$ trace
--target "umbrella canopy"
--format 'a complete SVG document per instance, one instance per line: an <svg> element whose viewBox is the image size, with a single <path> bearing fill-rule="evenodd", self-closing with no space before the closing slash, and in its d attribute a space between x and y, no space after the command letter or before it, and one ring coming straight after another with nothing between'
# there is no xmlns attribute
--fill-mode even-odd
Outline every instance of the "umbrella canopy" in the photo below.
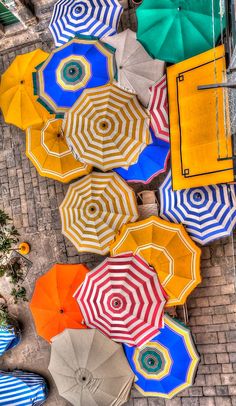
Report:
<svg viewBox="0 0 236 406"><path fill-rule="evenodd" d="M131 251L135 254L141 255L149 264L153 266L157 273L161 283L169 298L166 306L172 306L184 304L188 296L197 285L201 282L200 269L200 259L201 251L191 239L188 235L183 226L170 223L155 216L152 216L144 220L123 226L120 232L110 247L111 255L116 255L124 252Z"/></svg>
<svg viewBox="0 0 236 406"><path fill-rule="evenodd" d="M170 142L169 131L168 103L166 75L164 75L157 83L150 88L151 96L149 105L149 109L151 116L151 126L157 137L167 142Z"/></svg>
<svg viewBox="0 0 236 406"><path fill-rule="evenodd" d="M37 70L36 74L34 75L35 91L39 96L39 100L50 112L63 113L71 107L79 97L84 89L94 87L101 86L112 80L114 76L114 50L107 45L92 37L83 36L79 36L59 48L55 49L48 58Z"/></svg>
<svg viewBox="0 0 236 406"><path fill-rule="evenodd" d="M166 171L167 164L170 152L170 147L169 143L158 138L157 139L151 129L152 143L145 147L139 156L137 163L132 165L127 168L117 168L113 170L118 173L124 179L129 182L138 182L146 184L150 183L152 179L161 173Z"/></svg>
<svg viewBox="0 0 236 406"><path fill-rule="evenodd" d="M43 405L47 398L48 390L47 385L43 377L38 374L16 370L11 372L0 371L0 394L1 404L4 406L17 406L21 405L26 406L38 406Z"/></svg>
<svg viewBox="0 0 236 406"><path fill-rule="evenodd" d="M33 51L22 55L18 55L1 77L0 92L0 106L2 110L5 121L10 124L13 124L24 130L30 126L41 123L51 116L48 112L41 104L37 102L37 98L34 94L32 74L35 70L35 67L47 59L48 54L40 49L37 49Z"/></svg>
<svg viewBox="0 0 236 406"><path fill-rule="evenodd" d="M149 89L154 83L160 79L163 74L165 65L163 61L155 60L151 58L140 43L136 40L136 33L128 29L118 34L111 37L104 38L103 41L116 49L115 56L117 65L118 81L120 85L128 90L134 91L144 106L148 105L150 98L150 94Z"/></svg>
<svg viewBox="0 0 236 406"><path fill-rule="evenodd" d="M158 332L159 328L163 326L163 311L166 300L166 295L159 282L155 271L139 256L129 253L127 254L105 259L104 262L92 271L88 273L84 282L78 289L74 295L78 302L85 319L85 323L92 328L97 328L110 338L116 341L123 342L133 345L141 346L155 336Z"/></svg>
<svg viewBox="0 0 236 406"><path fill-rule="evenodd" d="M56 264L44 275L39 278L36 283L32 299L30 303L30 308L35 322L37 333L48 341L53 337L67 328L86 328L83 321L83 317L76 301L72 296L75 290L83 281L88 270L86 267L80 264L67 264L69 265Z"/></svg>
<svg viewBox="0 0 236 406"><path fill-rule="evenodd" d="M104 255L109 252L109 245L122 225L137 220L138 216L137 202L133 191L116 173L99 173L93 172L70 186L64 200L60 206L60 210L62 222L62 232L75 246L79 252L92 252Z"/></svg>
<svg viewBox="0 0 236 406"><path fill-rule="evenodd" d="M137 161L140 153L151 141L149 130L149 117L148 113L139 103L135 95L125 91L113 84L107 84L107 85L85 90L78 100L68 112L65 127L65 132L67 141L77 159L94 166L104 171L107 171L120 166L129 166Z"/></svg>
<svg viewBox="0 0 236 406"><path fill-rule="evenodd" d="M57 386L60 395L70 402L73 406L111 406L109 405L119 406L123 404L128 400L134 376L125 357L122 346L110 340L97 330L74 330L68 329L54 338L51 347L51 355L49 369Z"/></svg>
<svg viewBox="0 0 236 406"><path fill-rule="evenodd" d="M26 134L26 154L27 156L35 166L41 176L45 176L62 182L68 182L73 179L80 177L87 174L92 171L92 167L75 159L68 146L65 139L62 128L62 119L53 118L53 119L47 121L43 127L40 125L28 128Z"/></svg>
<svg viewBox="0 0 236 406"><path fill-rule="evenodd" d="M221 183L226 183L234 180L232 153L231 133L228 106L228 92L220 88L216 88L201 90L197 87L204 85L225 82L226 66L224 45L223 45L167 68L168 97L169 107L171 154L171 161L173 190L177 190Z"/></svg>
<svg viewBox="0 0 236 406"><path fill-rule="evenodd" d="M20 332L18 329L11 325L7 325L9 326L1 326L0 329L0 356L1 356L7 351L12 349L18 345L20 341L21 337Z"/></svg>
<svg viewBox="0 0 236 406"><path fill-rule="evenodd" d="M197 367L200 359L196 349L189 329L179 322L165 315L164 320L164 326L156 337L146 344L141 348L130 347L124 344L124 350L131 367L136 376L135 387L145 396L156 396L170 399L178 393L194 383Z"/></svg>
<svg viewBox="0 0 236 406"><path fill-rule="evenodd" d="M220 1L192 0L144 0L136 12L138 23L138 27L137 38L152 56L168 62L175 63L191 57L214 47L221 33L225 27L225 19L222 14L222 10L220 5Z"/></svg>
<svg viewBox="0 0 236 406"><path fill-rule="evenodd" d="M171 172L168 175L160 188L160 217L175 223L182 223L192 238L194 240L201 244L205 244L218 238L225 237L230 235L236 223L236 208L230 193L230 188L226 185L213 185L204 187L173 191L172 187Z"/></svg>
<svg viewBox="0 0 236 406"><path fill-rule="evenodd" d="M58 0L54 6L52 17L49 26L49 28L53 36L56 47L62 45L78 34L91 35L100 38L107 35L112 35L116 33L120 18L120 16L123 11L122 7L118 0Z"/></svg>

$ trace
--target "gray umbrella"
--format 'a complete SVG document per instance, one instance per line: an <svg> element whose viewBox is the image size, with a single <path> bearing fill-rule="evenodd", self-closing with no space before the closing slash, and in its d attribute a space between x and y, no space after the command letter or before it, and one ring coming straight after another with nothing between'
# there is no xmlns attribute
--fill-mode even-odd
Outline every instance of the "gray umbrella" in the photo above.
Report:
<svg viewBox="0 0 236 406"><path fill-rule="evenodd" d="M72 405L81 406L119 406L123 404L128 400L134 377L124 354L122 346L114 342L106 337L96 329L66 329L64 332L53 338L52 343L49 370L53 377L57 386L60 395L69 401Z"/></svg>

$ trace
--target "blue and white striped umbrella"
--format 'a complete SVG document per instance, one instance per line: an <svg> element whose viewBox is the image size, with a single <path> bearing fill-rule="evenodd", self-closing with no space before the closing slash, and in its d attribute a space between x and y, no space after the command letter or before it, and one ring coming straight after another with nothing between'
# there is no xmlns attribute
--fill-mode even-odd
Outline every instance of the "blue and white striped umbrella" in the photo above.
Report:
<svg viewBox="0 0 236 406"><path fill-rule="evenodd" d="M118 26L120 17L123 9L118 0L58 0L54 7L52 18L49 27L54 39L55 45L59 46L64 44L78 34L89 35L99 38L106 36L115 34Z"/></svg>
<svg viewBox="0 0 236 406"><path fill-rule="evenodd" d="M13 326L7 326L5 327L0 327L0 356L1 356L7 351L15 347L20 341L20 332Z"/></svg>
<svg viewBox="0 0 236 406"><path fill-rule="evenodd" d="M47 385L45 381L41 376L34 373L25 372L18 370L14 370L16 371L10 372L0 371L0 406L38 406L42 405L45 401L47 397L48 391Z"/></svg>
<svg viewBox="0 0 236 406"><path fill-rule="evenodd" d="M203 245L213 240L230 235L236 223L236 200L235 185L228 185L222 184L196 188L186 189L175 191L172 188L171 174L170 171L160 188L160 217L175 223L182 223L186 228L192 239Z"/></svg>

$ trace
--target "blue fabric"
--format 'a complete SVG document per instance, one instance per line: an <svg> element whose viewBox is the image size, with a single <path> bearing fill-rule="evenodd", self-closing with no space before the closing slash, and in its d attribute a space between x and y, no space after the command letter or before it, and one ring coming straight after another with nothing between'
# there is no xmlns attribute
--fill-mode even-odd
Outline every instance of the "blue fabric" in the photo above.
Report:
<svg viewBox="0 0 236 406"><path fill-rule="evenodd" d="M139 157L138 162L132 165L127 169L122 168L118 168L114 169L122 178L129 182L135 182L148 183L156 176L160 173L165 171L170 150L170 144L156 137L152 129L150 129L151 134L152 138L152 144L149 144L141 153Z"/></svg>
<svg viewBox="0 0 236 406"><path fill-rule="evenodd" d="M159 379L149 379L142 375L141 372L137 371L133 358L136 348L137 347L131 347L125 344L123 345L126 356L133 371L137 378L135 383L142 391L146 392L159 393L165 395L169 394L179 386L186 382L187 373L191 365L192 360L188 350L183 336L178 333L165 324L164 328L160 329L160 333L149 342L156 342L162 345L167 349L172 360L172 365L170 369L169 374ZM145 344L141 349L142 351L145 347ZM187 328L181 327L185 330ZM177 326L180 326L179 322ZM147 342L146 346L148 346Z"/></svg>
<svg viewBox="0 0 236 406"><path fill-rule="evenodd" d="M14 406L18 405L25 406L39 406L43 404L47 398L48 390L45 380L40 376L36 374L17 370L12 372L8 372L0 371L0 406Z"/></svg>
<svg viewBox="0 0 236 406"><path fill-rule="evenodd" d="M116 33L120 17L123 10L122 6L115 0L59 0L54 7L52 18L49 27L53 35L56 46L62 45L78 34L91 35L101 38L108 35L112 35Z"/></svg>
<svg viewBox="0 0 236 406"><path fill-rule="evenodd" d="M230 235L236 222L235 192L233 192L233 186L221 185L211 185L206 187L202 187L173 191L172 186L171 174L170 172L160 188L160 216L165 219L172 222L184 224L188 232L194 240L201 244L204 244L216 239Z"/></svg>
<svg viewBox="0 0 236 406"><path fill-rule="evenodd" d="M16 330L15 328L11 326L6 326L8 327L0 327L0 356L1 356L7 351L15 347L20 341L20 335Z"/></svg>
<svg viewBox="0 0 236 406"><path fill-rule="evenodd" d="M52 55L51 59L44 68L38 68L42 71L44 86L44 92L54 101L58 108L66 109L71 107L79 97L85 88L91 88L107 84L112 79L109 74L107 58L95 45L91 43L89 39L85 40L86 43L77 43L72 41L68 43L68 45L61 49L60 48ZM73 55L77 55L84 56L90 64L91 68L91 76L85 86L77 90L67 90L62 88L56 81L56 70L63 59ZM39 95L46 104L49 102L40 94L40 88L38 91ZM53 107L49 105L49 107L53 109ZM113 52L110 49L111 55Z"/></svg>

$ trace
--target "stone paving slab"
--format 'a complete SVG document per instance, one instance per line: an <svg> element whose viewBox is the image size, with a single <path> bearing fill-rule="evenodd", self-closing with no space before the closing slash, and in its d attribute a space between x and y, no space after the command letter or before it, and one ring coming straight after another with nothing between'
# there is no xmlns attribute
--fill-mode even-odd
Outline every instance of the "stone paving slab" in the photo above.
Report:
<svg viewBox="0 0 236 406"><path fill-rule="evenodd" d="M201 359L195 384L192 388L181 393L179 397L169 401L163 399L143 398L136 390L132 391L132 397L126 406L160 406L164 405L179 406L219 406L236 405L236 307L235 284L235 266L233 254L233 236L216 242L203 248L201 265L203 280L188 300L189 318L189 324L193 333ZM6 125L1 116L0 121L0 206L14 219L14 223L21 233L21 239L30 242L32 248L29 258L33 264L27 276L25 283L30 298L37 278L48 270L55 262L68 263L84 263L91 269L104 259L98 255L86 254L79 255L71 243L62 236L60 218L58 208L69 186L39 176L35 169L25 155L25 136L23 132L12 126ZM10 307L14 315L21 321L23 332L23 338L20 345L0 359L0 368L5 369L20 368L41 373L49 381L51 389L46 406L64 406L69 404L60 397L47 369L49 357L50 345L36 334L32 318L26 302L17 306L10 302ZM0 73L6 69L17 54L27 52L39 47L49 51L52 45L46 32L42 41L35 42L32 37L32 44L22 45L0 54ZM125 11L122 18L122 29L128 26L135 28L135 16L133 8L125 2ZM1 279L0 293L9 298L9 285L5 279ZM164 177L160 176L152 181L146 188L156 190ZM140 185L133 185L137 193L144 188ZM48 1L44 1L45 7Z"/></svg>

